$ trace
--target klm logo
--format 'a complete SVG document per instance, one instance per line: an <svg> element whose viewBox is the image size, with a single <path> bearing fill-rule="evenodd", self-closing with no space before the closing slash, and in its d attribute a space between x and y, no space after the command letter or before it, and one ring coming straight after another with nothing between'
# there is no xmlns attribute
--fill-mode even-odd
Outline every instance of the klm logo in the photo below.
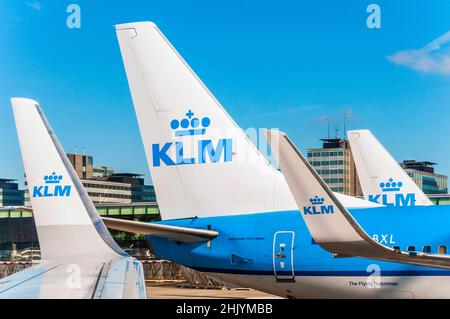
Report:
<svg viewBox="0 0 450 319"><path fill-rule="evenodd" d="M215 143L210 139L202 139L197 141L195 157L186 157L184 153L183 141L171 142L163 144L152 144L153 166L158 167L163 164L167 166L179 165L230 162L232 161L232 139L220 139ZM204 117L200 120L199 118L195 117L193 112L190 109L186 114L186 118L181 120L173 119L169 125L174 131L176 137L202 136L205 135L207 128L211 125L211 121L208 117ZM168 155L171 150L175 150L175 156Z"/></svg>
<svg viewBox="0 0 450 319"><path fill-rule="evenodd" d="M69 185L62 186L60 184L63 178L63 175L57 175L54 171L52 174L44 176L44 184L46 185L40 186L34 186L33 191L32 198L40 197L38 198L45 197L66 197L70 196L71 190L71 186Z"/></svg>
<svg viewBox="0 0 450 319"><path fill-rule="evenodd" d="M375 195L369 195L369 201L373 202L387 206L415 206L415 193L394 193L400 191L403 185L401 181L396 182L391 178L386 182L381 182L379 185L382 193Z"/></svg>
<svg viewBox="0 0 450 319"><path fill-rule="evenodd" d="M332 205L324 205L324 198L319 198L316 194L316 196L310 199L311 206L305 206L303 207L303 211L304 215L328 214L334 214L334 206Z"/></svg>

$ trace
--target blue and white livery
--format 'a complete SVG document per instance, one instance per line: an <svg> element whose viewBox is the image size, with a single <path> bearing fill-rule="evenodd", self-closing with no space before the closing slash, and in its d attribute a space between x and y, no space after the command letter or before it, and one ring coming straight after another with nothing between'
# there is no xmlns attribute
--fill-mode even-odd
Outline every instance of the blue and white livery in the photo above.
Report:
<svg viewBox="0 0 450 319"><path fill-rule="evenodd" d="M118 25L116 30L144 146L162 217L162 222L148 224L135 222L125 225L118 221L110 227L140 233L157 225L182 229L187 233L196 231L203 234L193 242L149 234L148 241L157 255L198 270L233 284L250 287L288 298L450 298L450 261L444 249L450 245L450 234L446 221L450 221L450 207L392 207L355 199L333 193L283 134L269 134L272 153L279 154L280 164L283 174L269 164L225 110L153 23L145 22ZM209 118L208 125L201 125L201 118Z"/></svg>

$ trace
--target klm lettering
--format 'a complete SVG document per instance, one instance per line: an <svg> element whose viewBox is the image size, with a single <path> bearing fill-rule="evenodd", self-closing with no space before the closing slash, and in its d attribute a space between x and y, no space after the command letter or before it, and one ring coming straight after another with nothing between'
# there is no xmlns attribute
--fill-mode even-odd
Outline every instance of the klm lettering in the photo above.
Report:
<svg viewBox="0 0 450 319"><path fill-rule="evenodd" d="M185 157L184 153L183 144L182 142L176 142L174 143L170 142L163 145L157 144L152 144L153 166L158 167L164 164L167 166L179 165L211 163L228 162L232 162L232 139L220 139L214 147L212 140L202 140L198 141L197 153L197 157ZM172 158L168 153L173 146L175 149L175 158Z"/></svg>
<svg viewBox="0 0 450 319"><path fill-rule="evenodd" d="M33 198L38 197L66 197L70 196L71 189L70 185L63 186L57 185L53 187L51 186L45 185L47 186L34 186L33 190L33 194L32 196Z"/></svg>
<svg viewBox="0 0 450 319"><path fill-rule="evenodd" d="M392 206L390 207L399 206L415 206L415 194L413 193L405 194L397 193L392 200L390 200L388 194L369 195L369 201L387 206Z"/></svg>
<svg viewBox="0 0 450 319"><path fill-rule="evenodd" d="M319 206L307 206L303 207L303 211L304 215L326 214L334 214L334 206L332 205L321 205Z"/></svg>

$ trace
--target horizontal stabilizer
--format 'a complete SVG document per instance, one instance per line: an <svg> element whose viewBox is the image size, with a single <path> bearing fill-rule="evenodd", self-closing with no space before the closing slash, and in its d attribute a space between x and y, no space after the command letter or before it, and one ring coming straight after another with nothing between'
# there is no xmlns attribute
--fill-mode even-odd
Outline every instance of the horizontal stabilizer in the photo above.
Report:
<svg viewBox="0 0 450 319"><path fill-rule="evenodd" d="M150 235L162 237L180 242L192 243L193 242L201 242L211 240L220 234L216 231L184 227L142 222L125 220L121 219L102 217L103 221L108 228L121 231L144 235Z"/></svg>
<svg viewBox="0 0 450 319"><path fill-rule="evenodd" d="M351 196L340 193L334 192L334 193L337 198L347 209L360 208L372 208L383 207L385 206L377 203Z"/></svg>
<svg viewBox="0 0 450 319"><path fill-rule="evenodd" d="M330 189L286 135L278 131L266 131L267 139L272 148L278 148L279 164L297 204L300 213L306 224L309 231L315 242L323 248L336 256L349 257L358 257L440 268L450 269L450 256L439 254L430 254L417 252L411 253L393 249L376 242L366 233L349 212L341 203ZM273 144L275 140L278 145Z"/></svg>

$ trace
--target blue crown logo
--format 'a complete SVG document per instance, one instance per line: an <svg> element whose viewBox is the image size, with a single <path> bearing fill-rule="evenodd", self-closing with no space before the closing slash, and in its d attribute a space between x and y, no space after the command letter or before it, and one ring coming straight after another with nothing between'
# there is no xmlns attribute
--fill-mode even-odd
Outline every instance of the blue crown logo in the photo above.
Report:
<svg viewBox="0 0 450 319"><path fill-rule="evenodd" d="M383 192L388 192L399 191L403 184L401 181L397 182L396 182L391 178L385 183L386 182L381 182L379 185Z"/></svg>
<svg viewBox="0 0 450 319"><path fill-rule="evenodd" d="M324 198L319 198L316 194L316 196L310 199L311 204L314 205L320 205L324 203Z"/></svg>
<svg viewBox="0 0 450 319"><path fill-rule="evenodd" d="M46 184L59 184L63 177L62 175L58 175L54 172L53 172L49 175L44 176L44 180Z"/></svg>
<svg viewBox="0 0 450 319"><path fill-rule="evenodd" d="M199 118L195 117L193 112L190 110L186 113L186 117L180 121L174 118L170 123L170 127L175 131L175 136L185 136L202 135L206 133L206 128L210 126L211 121L209 117L204 117L200 120Z"/></svg>

